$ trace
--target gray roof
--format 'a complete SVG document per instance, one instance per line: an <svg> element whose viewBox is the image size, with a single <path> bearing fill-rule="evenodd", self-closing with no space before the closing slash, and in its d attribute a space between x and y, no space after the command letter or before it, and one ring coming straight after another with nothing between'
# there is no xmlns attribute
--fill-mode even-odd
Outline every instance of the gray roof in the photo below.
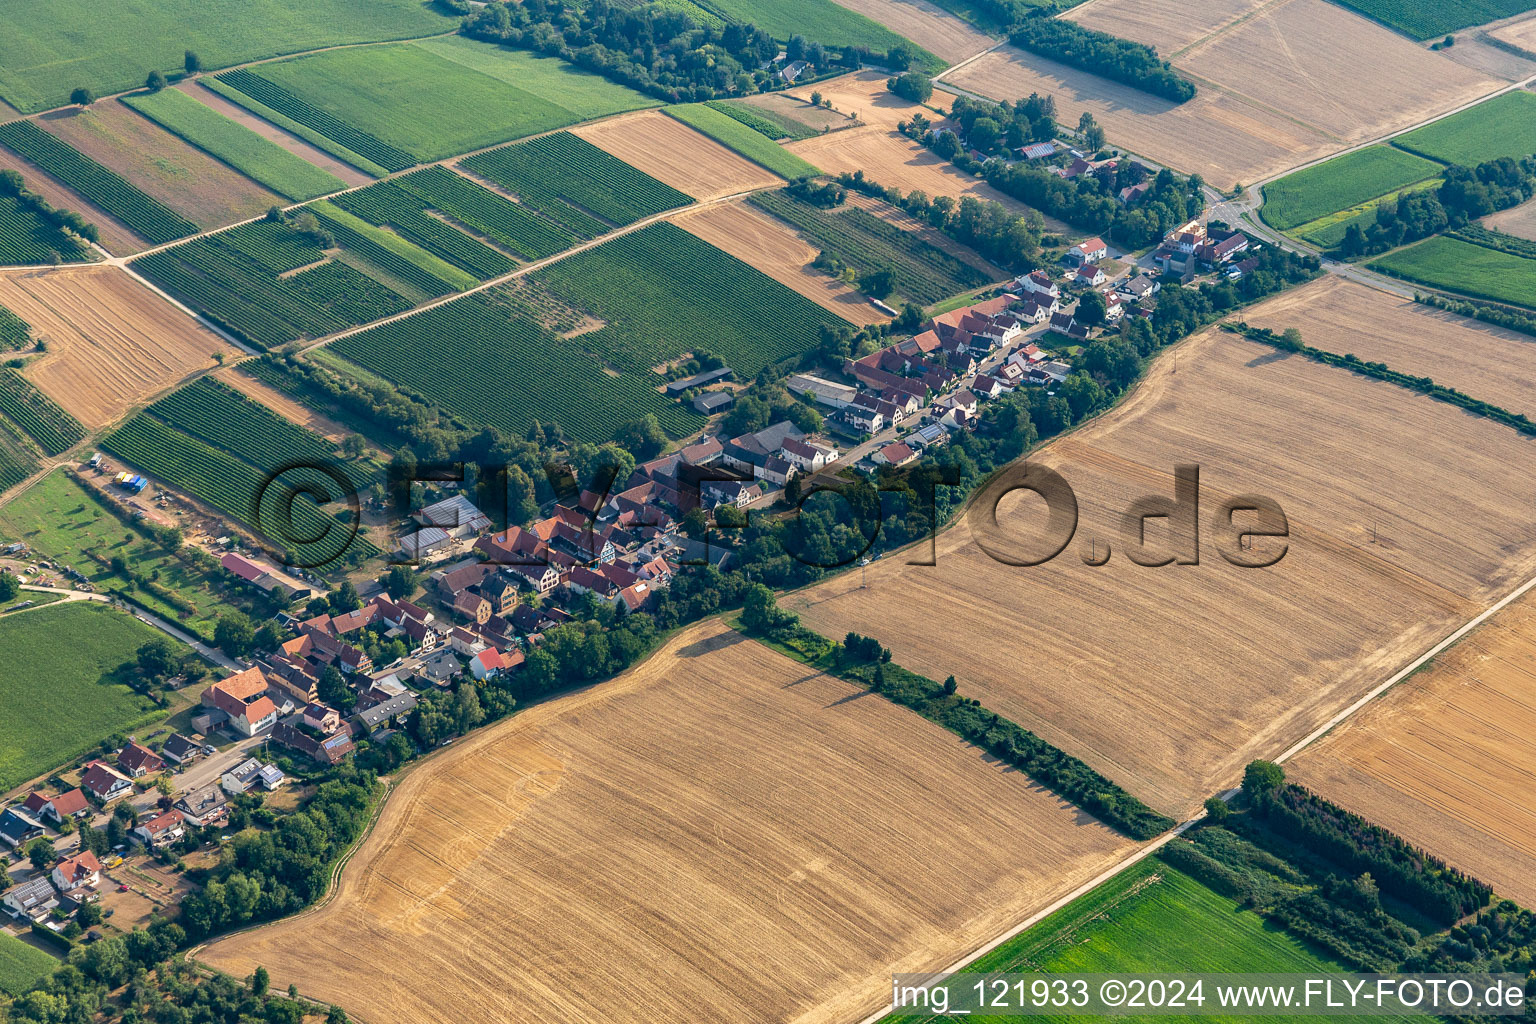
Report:
<svg viewBox="0 0 1536 1024"><path fill-rule="evenodd" d="M40 832L43 828L42 824L18 809L12 807L0 815L0 837L14 845L22 838L33 832Z"/></svg>
<svg viewBox="0 0 1536 1024"><path fill-rule="evenodd" d="M450 529L466 527L473 531L487 530L491 525L491 520L466 497L462 495L455 495L421 509L414 517L422 524Z"/></svg>
<svg viewBox="0 0 1536 1024"><path fill-rule="evenodd" d="M406 693L376 705L353 716L354 720L360 722L369 730L396 715L414 709L418 702L414 695Z"/></svg>
<svg viewBox="0 0 1536 1024"><path fill-rule="evenodd" d="M57 902L54 888L47 875L41 875L33 879L22 883L3 893L4 897L18 904L25 909Z"/></svg>
<svg viewBox="0 0 1536 1024"><path fill-rule="evenodd" d="M730 367L721 367L714 370L706 371L695 375L670 382L666 385L665 390L670 394L675 395L680 394L690 388L699 386L729 377L733 372Z"/></svg>

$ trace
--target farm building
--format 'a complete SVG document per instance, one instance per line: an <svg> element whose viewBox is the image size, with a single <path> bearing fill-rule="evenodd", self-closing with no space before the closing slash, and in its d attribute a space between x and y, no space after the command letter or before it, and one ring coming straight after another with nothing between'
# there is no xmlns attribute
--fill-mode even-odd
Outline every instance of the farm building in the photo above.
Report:
<svg viewBox="0 0 1536 1024"><path fill-rule="evenodd" d="M707 371L667 383L664 390L669 397L676 397L693 388L703 387L717 382L730 379L733 374L732 367L722 367Z"/></svg>
<svg viewBox="0 0 1536 1024"><path fill-rule="evenodd" d="M709 391L696 396L692 403L693 408L702 414L709 415L724 410L734 403L734 394L728 391Z"/></svg>

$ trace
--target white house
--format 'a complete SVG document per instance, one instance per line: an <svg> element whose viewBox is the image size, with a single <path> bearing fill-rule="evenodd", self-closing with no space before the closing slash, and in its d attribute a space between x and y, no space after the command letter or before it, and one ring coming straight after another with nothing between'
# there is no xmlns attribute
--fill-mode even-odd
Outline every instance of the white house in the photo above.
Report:
<svg viewBox="0 0 1536 1024"><path fill-rule="evenodd" d="M1107 257L1107 246L1100 238L1096 237L1085 240L1072 248L1068 252L1069 257L1074 257L1084 263L1093 263Z"/></svg>
<svg viewBox="0 0 1536 1024"><path fill-rule="evenodd" d="M1037 302L1041 298L1060 299L1060 289L1044 272L1036 270L1026 275L1021 275L1015 279L1026 293L1037 297Z"/></svg>
<svg viewBox="0 0 1536 1024"><path fill-rule="evenodd" d="M88 850L74 856L61 859L52 871L51 877L54 884L62 892L66 893L82 887L92 888L99 884L101 867L95 855Z"/></svg>
<svg viewBox="0 0 1536 1024"><path fill-rule="evenodd" d="M7 910L15 916L37 919L59 905L58 896L48 876L40 876L20 884L6 891L0 901Z"/></svg>

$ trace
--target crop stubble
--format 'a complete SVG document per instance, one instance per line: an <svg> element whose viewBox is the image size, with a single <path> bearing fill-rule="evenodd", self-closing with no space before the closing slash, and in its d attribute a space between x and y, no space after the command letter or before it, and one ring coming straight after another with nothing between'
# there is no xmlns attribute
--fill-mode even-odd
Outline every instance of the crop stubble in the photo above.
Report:
<svg viewBox="0 0 1536 1024"><path fill-rule="evenodd" d="M531 708L411 770L389 798L378 824L343 874L337 897L316 912L218 941L200 955L210 963L241 976L263 963L280 987L294 981L305 994L340 1003L365 1020L576 1022L832 1022L855 1018L882 1003L891 971L937 968L1100 871L1130 847L1127 841L918 716L836 679L822 676L712 622L691 627L644 664L617 680Z"/></svg>
<svg viewBox="0 0 1536 1024"><path fill-rule="evenodd" d="M800 238L793 229L753 208L735 202L683 212L674 219L679 226L707 242L749 264L769 277L861 327L889 320L853 288L812 268L811 264L818 251Z"/></svg>
<svg viewBox="0 0 1536 1024"><path fill-rule="evenodd" d="M1536 811L1528 797L1536 783L1536 708L1529 699L1536 684L1536 602L1528 595L1502 611L1430 665L1287 765L1288 775L1492 884L1497 892L1529 906L1536 899Z"/></svg>
<svg viewBox="0 0 1536 1024"><path fill-rule="evenodd" d="M781 178L674 119L652 110L630 114L572 129L572 133L651 176L697 199L706 201L780 183Z"/></svg>
<svg viewBox="0 0 1536 1024"><path fill-rule="evenodd" d="M1060 558L1033 569L1003 565L980 551L963 521L939 537L936 567L909 567L907 554L887 557L869 568L867 590L857 573L841 575L782 601L814 628L832 637L853 630L880 638L903 664L939 679L953 673L966 693L1082 759L1161 811L1184 816L1215 790L1234 781L1247 760L1278 753L1536 568L1536 527L1524 513L1536 490L1515 468L1529 462L1530 442L1511 430L1407 391L1210 330L1161 360L1125 405L1032 456L1062 473L1075 490L1082 514L1077 536ZM1120 536L1120 516L1137 497L1171 493L1174 465L1200 464L1203 547L1199 566L1142 567L1129 563ZM1210 518L1223 496L1258 492L1278 501L1290 519L1289 553L1271 569L1236 569L1213 549ZM999 521L1022 536L1043 526L1041 502L1005 499ZM1107 565L1091 569L1083 559L1104 556L1106 540L1115 551ZM1164 537L1154 520L1149 537Z"/></svg>
<svg viewBox="0 0 1536 1024"><path fill-rule="evenodd" d="M47 339L47 353L28 365L23 374L91 430L112 423L133 405L185 378L191 372L213 366L213 353L236 354L215 335L118 268L103 266L0 273L0 303L32 325L35 336Z"/></svg>

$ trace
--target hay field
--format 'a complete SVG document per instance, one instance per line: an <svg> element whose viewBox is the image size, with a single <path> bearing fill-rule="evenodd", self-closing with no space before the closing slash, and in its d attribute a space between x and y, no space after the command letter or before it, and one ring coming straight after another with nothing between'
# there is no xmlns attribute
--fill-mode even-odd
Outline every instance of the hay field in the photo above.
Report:
<svg viewBox="0 0 1536 1024"><path fill-rule="evenodd" d="M781 178L672 118L655 111L643 111L571 129L572 133L655 178L697 199L705 201L781 183Z"/></svg>
<svg viewBox="0 0 1536 1024"><path fill-rule="evenodd" d="M1159 360L1137 392L1116 410L1040 451L1035 459L1059 470L1076 492L1081 514L1076 537L1062 556L1042 566L1016 569L987 557L963 520L940 537L935 567L909 567L906 555L891 555L870 566L865 590L857 573L844 574L781 601L826 636L857 630L891 646L896 661L938 679L955 673L961 689L1095 767L1162 812L1184 817L1255 757L1276 754L1536 570L1536 526L1523 511L1536 496L1536 482L1517 469L1533 462L1533 443L1508 429L1416 394L1210 329ZM1171 495L1173 466L1193 462L1201 465L1201 564L1144 568L1127 560L1119 517L1140 496ZM1258 492L1278 502L1289 517L1288 552L1270 569L1238 569L1220 556L1211 518L1225 496ZM1017 496L1004 501L998 516L1005 529L1025 538L1043 527L1043 503ZM1115 551L1106 566L1084 565L1109 542ZM1159 544L1167 527L1154 521L1147 533Z"/></svg>
<svg viewBox="0 0 1536 1024"><path fill-rule="evenodd" d="M1186 48L1262 6L1267 0L1204 0L1198 5L1189 4L1186 0L1145 0L1139 3L1128 0L1091 0L1067 11L1062 17L1093 29L1140 42L1155 48L1163 59L1173 60Z"/></svg>
<svg viewBox="0 0 1536 1024"><path fill-rule="evenodd" d="M1165 48L1177 69L1200 86L1196 99L1177 106L1138 91L1008 46L989 54L951 76L952 84L998 99L1015 100L1034 91L1055 94L1063 123L1072 123L1087 109L1103 124L1111 142L1188 172L1198 172L1218 188L1249 184L1460 105L1495 90L1502 82L1412 43L1400 35L1325 0L1275 0L1262 6L1229 0L1188 25L1168 11L1126 0L1098 0L1076 15L1076 20Z"/></svg>
<svg viewBox="0 0 1536 1024"><path fill-rule="evenodd" d="M889 317L881 313L853 288L812 268L810 264L816 258L818 250L804 241L792 228L752 207L737 202L684 211L673 219L674 223L714 246L747 263L766 275L860 327L887 321Z"/></svg>
<svg viewBox="0 0 1536 1024"><path fill-rule="evenodd" d="M1281 331L1290 326L1299 329L1306 344L1340 354L1353 353L1363 359L1385 363L1394 370L1426 377L1512 411L1536 417L1536 338L1426 306L1331 274L1302 288L1292 290L1246 311L1242 316L1249 324Z"/></svg>
<svg viewBox="0 0 1536 1024"><path fill-rule="evenodd" d="M215 351L235 355L237 351L119 268L103 266L0 273L0 303L32 325L35 335L48 341L47 353L27 366L24 375L90 429L112 424L132 406L186 378L192 372L213 367Z"/></svg>
<svg viewBox="0 0 1536 1024"><path fill-rule="evenodd" d="M957 63L992 46L995 41L957 16L926 0L835 0L839 5L879 23L952 64Z"/></svg>
<svg viewBox="0 0 1536 1024"><path fill-rule="evenodd" d="M1492 884L1498 893L1527 905L1536 900L1536 811L1528 797L1536 783L1536 707L1530 699L1536 683L1536 602L1528 595L1502 611L1418 673L1287 764L1287 775Z"/></svg>
<svg viewBox="0 0 1536 1024"><path fill-rule="evenodd" d="M857 116L863 123L894 129L899 122L910 119L914 113L922 113L932 119L932 111L890 92L886 85L889 75L871 71L863 71L786 91L787 95L808 101L813 93L820 93L824 100L831 102L833 111ZM942 83L934 83L934 94L930 101L931 106L947 110L956 95L944 90Z"/></svg>
<svg viewBox="0 0 1536 1024"><path fill-rule="evenodd" d="M341 1004L362 1020L457 1024L471 1019L570 1024L845 1022L878 1008L888 996L891 970L937 968L1096 874L1132 845L912 712L823 676L711 622L690 627L640 667L609 683L536 706L455 745L404 775L373 832L347 866L336 898L317 911L215 942L199 958L239 976L265 964L276 985Z"/></svg>
<svg viewBox="0 0 1536 1024"><path fill-rule="evenodd" d="M1536 201L1528 201L1520 205L1491 215L1482 219L1482 224L1488 228L1523 238L1536 240Z"/></svg>
<svg viewBox="0 0 1536 1024"><path fill-rule="evenodd" d="M919 189L932 196L946 195L958 200L966 196L998 202L1019 214L1031 209L995 189L984 181L960 170L925 147L893 130L873 125L835 132L789 144L785 147L831 175L863 170L870 179L882 185L901 189L904 194Z"/></svg>
<svg viewBox="0 0 1536 1024"><path fill-rule="evenodd" d="M86 109L39 118L39 125L205 230L260 216L273 205L287 205L288 201L196 148L114 99Z"/></svg>

